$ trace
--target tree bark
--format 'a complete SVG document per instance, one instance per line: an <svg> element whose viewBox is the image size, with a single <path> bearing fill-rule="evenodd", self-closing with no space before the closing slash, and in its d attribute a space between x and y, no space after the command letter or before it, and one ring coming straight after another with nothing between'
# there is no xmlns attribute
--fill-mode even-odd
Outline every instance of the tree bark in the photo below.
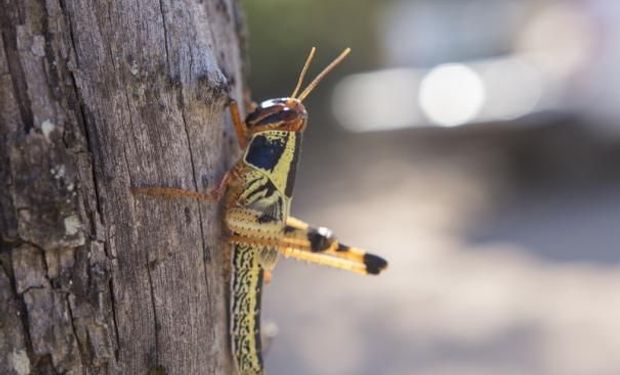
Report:
<svg viewBox="0 0 620 375"><path fill-rule="evenodd" d="M227 97L242 98L241 22L235 0L183 1L4 0L0 12L1 31L0 48L0 374L224 374L233 372L227 329L228 255L222 244L218 206L184 199L166 200L131 195L130 186L169 186L204 192L216 185L238 151L226 112Z"/></svg>

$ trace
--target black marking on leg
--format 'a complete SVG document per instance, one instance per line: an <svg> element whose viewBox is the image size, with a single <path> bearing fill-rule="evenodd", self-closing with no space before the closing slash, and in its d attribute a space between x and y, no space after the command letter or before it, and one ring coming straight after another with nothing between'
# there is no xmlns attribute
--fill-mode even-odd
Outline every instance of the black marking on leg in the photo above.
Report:
<svg viewBox="0 0 620 375"><path fill-rule="evenodd" d="M380 273L384 269L387 267L387 261L382 258L372 254L364 254L363 261L366 267L367 273L375 275Z"/></svg>
<svg viewBox="0 0 620 375"><path fill-rule="evenodd" d="M338 246L339 247L335 250L338 252L348 252L350 248L349 246L345 245L340 243Z"/></svg>
<svg viewBox="0 0 620 375"><path fill-rule="evenodd" d="M319 252L327 250L333 241L332 237L332 233L329 229L322 227L317 228L309 228L308 232L307 237L310 242L310 247L311 251L315 252Z"/></svg>

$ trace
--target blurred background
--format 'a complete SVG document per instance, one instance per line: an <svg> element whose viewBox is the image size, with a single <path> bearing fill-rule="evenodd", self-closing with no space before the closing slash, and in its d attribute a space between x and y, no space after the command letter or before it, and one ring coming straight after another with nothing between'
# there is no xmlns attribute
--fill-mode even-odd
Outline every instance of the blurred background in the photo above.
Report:
<svg viewBox="0 0 620 375"><path fill-rule="evenodd" d="M290 95L311 45L319 49L309 76L313 76L346 46L354 52L305 101L310 114L292 212L310 222L332 228L344 242L367 248L388 258L391 267L379 277L364 277L283 259L263 297L266 332L277 333L266 354L266 368L272 374L620 374L620 84L620 2L613 0L550 1L534 0L264 0L243 2L249 27L250 84L254 101Z"/></svg>

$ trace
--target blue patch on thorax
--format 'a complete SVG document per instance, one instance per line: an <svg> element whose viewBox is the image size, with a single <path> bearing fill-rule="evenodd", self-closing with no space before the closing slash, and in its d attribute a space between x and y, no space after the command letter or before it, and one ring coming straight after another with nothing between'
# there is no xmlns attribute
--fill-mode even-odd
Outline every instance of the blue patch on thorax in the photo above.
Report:
<svg viewBox="0 0 620 375"><path fill-rule="evenodd" d="M272 171L278 163L285 149L288 136L286 139L276 138L270 139L263 135L258 134L254 137L245 156L245 161L249 164L261 169Z"/></svg>

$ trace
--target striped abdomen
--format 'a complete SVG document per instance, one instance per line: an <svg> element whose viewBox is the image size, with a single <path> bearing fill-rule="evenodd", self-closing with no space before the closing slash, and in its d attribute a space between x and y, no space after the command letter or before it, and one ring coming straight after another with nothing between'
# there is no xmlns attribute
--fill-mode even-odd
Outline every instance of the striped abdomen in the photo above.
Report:
<svg viewBox="0 0 620 375"><path fill-rule="evenodd" d="M232 244L233 256L233 272L231 284L231 335L233 355L240 375L256 375L263 374L263 366L261 352L260 321L261 293L262 293L263 271L259 264L258 249L250 245L240 244Z"/></svg>

